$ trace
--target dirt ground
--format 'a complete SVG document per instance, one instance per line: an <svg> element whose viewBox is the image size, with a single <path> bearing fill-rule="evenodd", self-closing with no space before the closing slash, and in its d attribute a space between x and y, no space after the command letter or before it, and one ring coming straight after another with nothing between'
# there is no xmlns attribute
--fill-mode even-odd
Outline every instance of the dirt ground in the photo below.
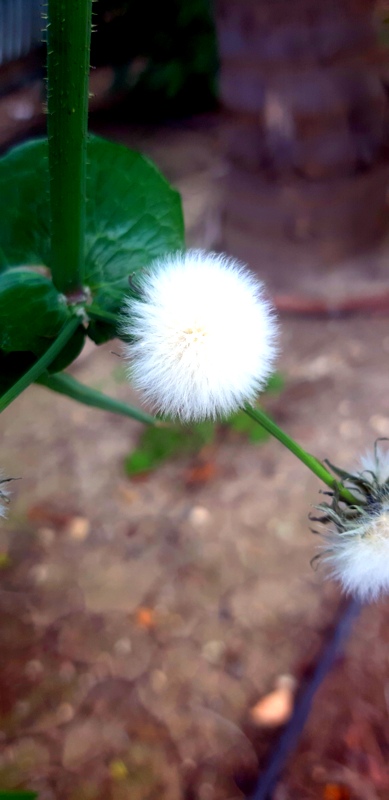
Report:
<svg viewBox="0 0 389 800"><path fill-rule="evenodd" d="M13 484L9 517L0 535L1 741L0 788L23 786L37 790L42 800L237 800L250 792L289 712L293 693L315 660L339 611L339 589L310 565L318 540L309 532L308 512L318 499L319 481L274 440L258 446L227 436L199 458L187 457L168 462L142 481L127 479L122 462L139 440L140 424L81 406L33 386L1 415L2 466L6 474L22 478ZM344 467L352 467L377 437L389 436L388 316L313 317L283 315L280 367L287 385L279 396L265 399L267 411L307 449ZM276 789L274 800L386 800L389 796L389 682L387 601L363 609L344 652L318 693L302 737ZM183 193L190 243L213 247L224 240L219 193L225 164L216 158L215 123L208 134L203 126L142 134L142 144ZM389 245L385 242L378 250L327 270L315 268L304 283L308 292L335 297L389 289L385 274ZM123 399L135 401L117 356L119 343L97 348L89 345L71 370L78 379ZM290 290L291 276L283 260L251 264L265 277L271 294ZM274 723L266 727L260 700L279 687L270 700ZM109 135L134 144L141 132L110 128Z"/></svg>

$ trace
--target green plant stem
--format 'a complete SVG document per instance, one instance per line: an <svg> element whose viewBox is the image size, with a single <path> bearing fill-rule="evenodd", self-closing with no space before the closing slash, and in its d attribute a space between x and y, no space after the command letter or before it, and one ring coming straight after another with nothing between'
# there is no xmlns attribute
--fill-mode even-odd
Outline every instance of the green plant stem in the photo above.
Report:
<svg viewBox="0 0 389 800"><path fill-rule="evenodd" d="M358 504L358 500L353 496L351 492L335 479L322 463L312 455L306 452L303 448L281 429L276 424L263 410L246 405L244 410L251 418L257 422L286 447L295 455L318 477L330 488L338 491L341 498L348 504Z"/></svg>
<svg viewBox="0 0 389 800"><path fill-rule="evenodd" d="M46 351L21 378L0 397L0 413L20 394L31 384L35 382L59 354L73 335L80 323L80 318L77 316L72 316L64 325L58 336Z"/></svg>
<svg viewBox="0 0 389 800"><path fill-rule="evenodd" d="M69 397L88 406L97 408L132 418L149 425L158 425L158 420L139 409L116 399L112 398L97 390L83 385L70 375L65 373L50 375L42 375L37 382L42 385L54 391Z"/></svg>
<svg viewBox="0 0 389 800"><path fill-rule="evenodd" d="M92 0L48 0L48 128L51 218L51 266L53 281L58 290L66 294L76 293L82 291L84 272L85 210L86 200L86 156L89 70Z"/></svg>

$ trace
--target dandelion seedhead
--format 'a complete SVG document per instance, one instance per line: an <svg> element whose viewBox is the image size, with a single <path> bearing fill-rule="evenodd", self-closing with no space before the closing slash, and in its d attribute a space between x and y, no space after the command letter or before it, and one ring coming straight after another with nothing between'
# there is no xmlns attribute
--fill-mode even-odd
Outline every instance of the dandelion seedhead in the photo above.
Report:
<svg viewBox="0 0 389 800"><path fill-rule="evenodd" d="M347 506L340 502L338 494L334 492L331 504L324 502L316 507L323 516L310 518L325 524L331 523L330 529L319 533L325 538L318 558L329 567L331 575L340 581L345 591L356 596L361 600L375 600L382 594L389 592L389 452L382 450L378 441L375 445L373 454L364 455L361 459L361 469L351 474L330 465L333 470L350 489L358 501L358 504Z"/></svg>
<svg viewBox="0 0 389 800"><path fill-rule="evenodd" d="M274 312L265 298L262 283L238 262L223 255L192 250L182 254L174 254L157 261L140 277L140 298L128 297L125 308L121 334L130 341L124 353L130 361L131 380L156 410L162 414L188 421L229 415L244 404L254 401L272 371L276 353L275 339L277 329Z"/></svg>

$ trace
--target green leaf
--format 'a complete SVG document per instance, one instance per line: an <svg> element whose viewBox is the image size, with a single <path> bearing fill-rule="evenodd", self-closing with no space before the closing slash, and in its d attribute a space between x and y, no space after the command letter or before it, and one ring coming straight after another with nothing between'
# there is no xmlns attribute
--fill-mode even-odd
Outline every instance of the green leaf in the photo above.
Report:
<svg viewBox="0 0 389 800"><path fill-rule="evenodd" d="M243 435L252 443L257 443L265 441L270 437L266 430L250 417L246 413L242 408L230 417L227 421L226 425L239 434ZM285 382L282 374L278 372L274 372L269 378L263 393L272 394L278 394L283 390Z"/></svg>
<svg viewBox="0 0 389 800"><path fill-rule="evenodd" d="M53 374L61 372L69 366L78 356L81 352L85 342L86 330L81 324L77 329L68 343L61 352L48 367L48 373Z"/></svg>
<svg viewBox="0 0 389 800"><path fill-rule="evenodd" d="M89 304L87 309L90 322L88 330L88 334L93 341L97 344L100 344L113 338L117 335L117 329L120 322L120 317L108 311L102 309L93 304Z"/></svg>
<svg viewBox="0 0 389 800"><path fill-rule="evenodd" d="M142 434L139 446L125 459L125 469L128 475L132 476L151 471L168 459L176 456L193 453L201 449L204 445L213 441L215 434L215 424L211 421L207 421L188 427L174 425L157 428L148 428Z"/></svg>
<svg viewBox="0 0 389 800"><path fill-rule="evenodd" d="M125 461L125 469L127 474L131 476L152 470L169 458L184 452L187 446L188 432L183 428L175 426L164 428L160 428L146 429L142 434L139 447L129 454Z"/></svg>
<svg viewBox="0 0 389 800"><path fill-rule="evenodd" d="M96 305L112 312L118 311L121 306L124 294L128 292L129 276L150 264L153 259L168 252L180 249L184 246L184 230L180 195L173 190L154 165L146 158L124 146L95 137L91 140L88 150L89 169L88 176L87 229L86 242L86 282L92 290Z"/></svg>
<svg viewBox="0 0 389 800"><path fill-rule="evenodd" d="M0 791L0 800L34 800L38 797L37 793L29 791L9 790L11 791Z"/></svg>
<svg viewBox="0 0 389 800"><path fill-rule="evenodd" d="M37 383L88 406L104 410L135 419L146 424L154 425L158 422L155 418L140 409L115 398L109 396L94 388L83 385L72 376L65 373L53 375L48 375L47 373L39 378Z"/></svg>
<svg viewBox="0 0 389 800"><path fill-rule="evenodd" d="M131 477L152 471L154 469L163 461L163 457L159 457L151 450L144 450L140 448L136 448L125 460L125 472Z"/></svg>
<svg viewBox="0 0 389 800"><path fill-rule="evenodd" d="M25 143L16 147L0 159L0 183L1 187L0 206L0 271L11 266L49 265L49 229L50 215L47 140L37 140Z"/></svg>
<svg viewBox="0 0 389 800"><path fill-rule="evenodd" d="M31 270L21 269L11 269L0 274L0 347L4 352L19 351L31 351L38 355L45 351L51 339L56 336L68 317L68 310L64 296L59 294L49 279Z"/></svg>
<svg viewBox="0 0 389 800"><path fill-rule="evenodd" d="M92 320L89 325L87 332L90 339L98 345L102 344L116 337L117 333L116 328L108 323L105 323L100 321Z"/></svg>
<svg viewBox="0 0 389 800"><path fill-rule="evenodd" d="M85 259L85 283L90 287L95 307L116 314L121 308L124 297L129 292L129 279L131 275L149 265L153 259L166 253L179 250L184 246L184 229L180 197L148 159L124 146L92 136L88 143L88 160ZM50 268L49 235L49 221L50 215L47 140L36 140L16 147L0 160L0 181L2 188L0 200L0 271L16 266L44 265ZM89 333L97 342L112 337L113 327L102 322L91 322Z"/></svg>
<svg viewBox="0 0 389 800"><path fill-rule="evenodd" d="M285 380L283 375L279 372L275 372L269 377L268 381L264 390L267 393L274 394L278 394L283 391L285 384Z"/></svg>
<svg viewBox="0 0 389 800"><path fill-rule="evenodd" d="M211 420L206 420L186 426L176 424L172 424L165 427L149 429L143 431L137 448L129 454L125 461L125 469L129 477L154 470L167 459L197 452L204 446L213 442L220 431L224 436L231 430L253 443L265 442L270 437L266 429L255 420L248 416L245 410L241 409L223 422L215 422ZM276 373L269 379L264 391L268 393L279 393L284 385L283 375Z"/></svg>
<svg viewBox="0 0 389 800"><path fill-rule="evenodd" d="M267 440L269 438L269 434L242 410L241 410L229 418L227 425L237 433L246 437L252 443L262 442Z"/></svg>

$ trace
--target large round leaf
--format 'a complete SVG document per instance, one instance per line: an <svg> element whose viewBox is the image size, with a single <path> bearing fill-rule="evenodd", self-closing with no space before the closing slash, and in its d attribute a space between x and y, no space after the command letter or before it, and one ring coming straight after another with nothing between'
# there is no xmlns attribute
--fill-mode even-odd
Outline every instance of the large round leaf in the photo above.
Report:
<svg viewBox="0 0 389 800"><path fill-rule="evenodd" d="M21 351L31 351L36 354L40 354L46 350L50 339L54 338L59 332L68 317L68 310L65 297L59 294L49 279L31 270L23 268L14 268L0 273L0 347L4 352Z"/></svg>
<svg viewBox="0 0 389 800"><path fill-rule="evenodd" d="M149 265L152 260L166 253L182 249L184 244L184 230L180 196L167 182L153 164L146 158L124 146L93 137L88 148L88 186L86 256L86 282L94 295L96 303L106 310L117 311L123 300L123 296L128 290L129 275Z"/></svg>
<svg viewBox="0 0 389 800"><path fill-rule="evenodd" d="M95 305L107 311L118 312L128 291L130 275L150 264L153 259L166 253L182 249L184 242L183 221L180 197L148 159L121 145L91 136L88 146L88 163L85 254L85 284L90 287ZM0 160L0 182L2 189L0 200L0 271L13 266L44 264L50 268L49 238L49 189L47 140L36 140L17 147ZM89 332L100 340L104 339L104 324L99 324L99 331L93 323ZM106 336L112 335L112 327L107 326Z"/></svg>
<svg viewBox="0 0 389 800"><path fill-rule="evenodd" d="M10 266L49 265L49 190L47 140L37 140L28 142L16 147L0 160L0 271Z"/></svg>

